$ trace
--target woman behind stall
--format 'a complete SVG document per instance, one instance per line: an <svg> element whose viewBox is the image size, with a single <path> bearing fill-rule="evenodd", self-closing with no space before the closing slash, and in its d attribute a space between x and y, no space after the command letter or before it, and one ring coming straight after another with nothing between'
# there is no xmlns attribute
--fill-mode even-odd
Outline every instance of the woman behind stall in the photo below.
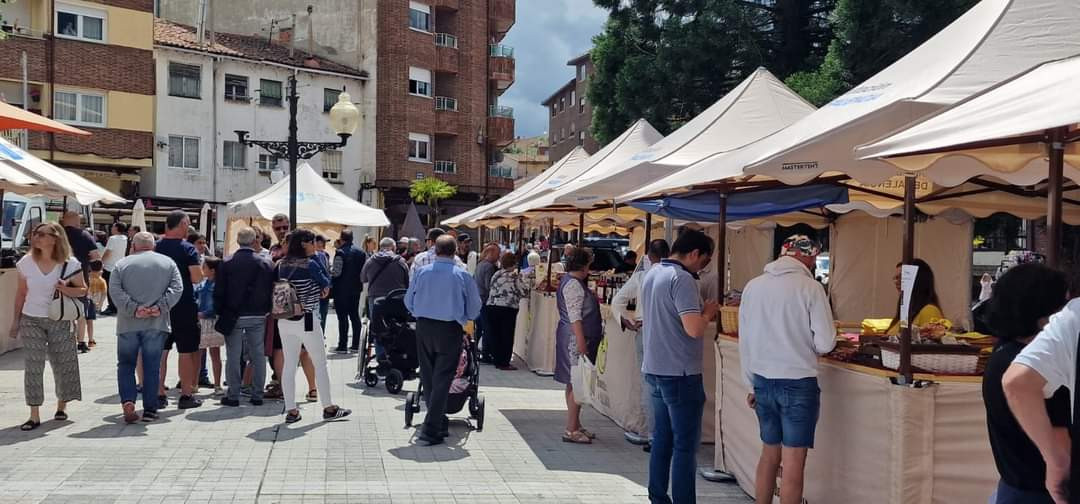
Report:
<svg viewBox="0 0 1080 504"><path fill-rule="evenodd" d="M580 424L581 407L575 400L571 379L571 368L583 354L595 363L600 343L603 337L602 317L598 300L587 284L589 268L593 260L592 251L583 247L572 247L564 257L566 273L561 276L557 296L559 316L556 338L556 362L554 376L555 381L566 386L565 396L567 407L567 418L566 429L562 437L564 442L588 444L596 437Z"/></svg>
<svg viewBox="0 0 1080 504"><path fill-rule="evenodd" d="M497 369L505 371L513 371L518 369L511 365L514 341L514 334L520 301L529 294L529 285L524 276L517 268L517 256L511 252L504 252L500 259L500 269L492 275L487 302L487 321L486 330L494 343L494 363Z"/></svg>
<svg viewBox="0 0 1080 504"><path fill-rule="evenodd" d="M44 365L48 357L56 386L57 404L54 420L67 421L66 407L68 402L81 399L81 382L73 322L68 320L55 320L50 317L50 305L57 291L66 296L77 299L87 295L87 290L79 261L74 258L63 228L53 221L36 225L31 234L31 251L17 262L18 284L14 302L14 315L10 334L11 338L22 337L25 349L24 387L26 402L30 409L30 419L20 426L21 431L33 430L41 424L39 410L44 401Z"/></svg>
<svg viewBox="0 0 1080 504"><path fill-rule="evenodd" d="M1011 269L1000 278L995 286L984 321L991 329L998 342L987 364L983 378L982 392L986 410L989 439L1000 478L996 492L989 502L993 504L1052 504L1053 500L1046 489L1046 467L1039 450L1022 429L1008 406L1002 386L1002 377L1014 359L1047 323L1050 316L1060 310L1067 301L1067 282L1064 274L1039 264L1024 264ZM1070 414L1070 400L1067 388L1061 387L1045 404L1059 442L1066 446L1070 444L1068 429Z"/></svg>
<svg viewBox="0 0 1080 504"><path fill-rule="evenodd" d="M941 309L939 298L936 291L934 274L928 263L921 259L914 259L911 263L919 268L913 287L910 303L910 313L915 314L911 319L911 326L923 326L937 319L945 319ZM893 335L898 334L900 330L900 301L898 301L896 313L888 330L888 334ZM900 291L901 285L900 281L902 264L898 264L894 278L894 282L898 291Z"/></svg>

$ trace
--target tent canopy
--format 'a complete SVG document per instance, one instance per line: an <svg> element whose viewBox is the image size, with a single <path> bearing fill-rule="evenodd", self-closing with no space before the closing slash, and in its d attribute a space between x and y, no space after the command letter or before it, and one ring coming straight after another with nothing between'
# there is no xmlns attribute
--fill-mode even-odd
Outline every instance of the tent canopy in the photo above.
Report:
<svg viewBox="0 0 1080 504"><path fill-rule="evenodd" d="M913 171L925 170L923 174L944 184L955 185L980 175L992 175L1014 185L1033 185L1045 179L1049 170L1044 134L1046 130L1080 123L1080 93L1075 92L1075 84L1080 78L1080 56L1043 64L1032 70L976 95L913 126L877 142L857 148L859 158L882 158L902 169ZM1080 146L1073 142L1066 147L1064 175L1080 183ZM999 139L1015 145L979 146L975 144Z"/></svg>
<svg viewBox="0 0 1080 504"><path fill-rule="evenodd" d="M337 224L347 226L383 227L389 225L389 221L384 212L364 205L340 192L320 176L305 162L297 168L297 224ZM267 189L251 197L228 204L227 215L228 219L243 218L270 219L277 214L288 214L290 197L289 184L289 177L285 177Z"/></svg>
<svg viewBox="0 0 1080 504"><path fill-rule="evenodd" d="M42 116L0 101L0 129L25 129L38 131L82 135L90 135L91 133Z"/></svg>
<svg viewBox="0 0 1080 504"><path fill-rule="evenodd" d="M548 207L554 202L551 196L563 188L571 186L581 177L591 172L604 173L615 169L624 164L636 154L661 140L663 136L644 119L639 119L621 135L580 164L564 166L560 173L553 175L537 190L512 204L510 214L520 214L536 209Z"/></svg>
<svg viewBox="0 0 1080 504"><path fill-rule="evenodd" d="M853 154L854 147L876 139L930 113L974 94L1042 62L1080 54L1080 37L1075 37L1075 27L1080 25L1080 11L1074 3L1057 0L984 0L922 45L870 79L774 136L764 140L758 158L746 166L747 173L764 175L798 185L830 172L840 172L866 183L880 183L899 171L894 165L879 160L858 160Z"/></svg>
<svg viewBox="0 0 1080 504"><path fill-rule="evenodd" d="M11 169L17 170L26 176L33 177L37 182L18 192L29 195L40 195L52 197L72 197L83 205L90 205L97 202L120 203L128 201L73 172L60 168L25 151L0 137L0 163Z"/></svg>
<svg viewBox="0 0 1080 504"><path fill-rule="evenodd" d="M670 187L685 187L689 185L673 175L706 159L717 159L775 133L813 112L814 108L765 69L759 68L736 87L708 108L667 137L638 153L626 162L601 169L594 169L547 198L553 203L589 207L606 200L626 201L621 195L636 191L665 177L673 183ZM726 177L713 167L701 175L706 181ZM741 174L742 164L729 164L734 168ZM642 195L659 193L663 191L654 191Z"/></svg>
<svg viewBox="0 0 1080 504"><path fill-rule="evenodd" d="M727 201L727 221L734 221L767 217L785 214L811 208L819 208L832 204L848 204L848 188L832 185L815 185L802 187L793 187L765 190L757 192L744 192L732 194ZM666 197L658 199L634 202L631 206L644 211L676 219L704 222L718 222L720 215L720 199L716 193L708 192Z"/></svg>

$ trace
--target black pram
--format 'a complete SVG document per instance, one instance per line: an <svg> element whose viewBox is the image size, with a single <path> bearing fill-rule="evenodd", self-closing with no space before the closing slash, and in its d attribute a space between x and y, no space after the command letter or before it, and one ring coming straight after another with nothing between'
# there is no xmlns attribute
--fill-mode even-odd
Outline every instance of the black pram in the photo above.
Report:
<svg viewBox="0 0 1080 504"><path fill-rule="evenodd" d="M415 321L404 305L405 289L398 289L374 301L365 333L365 342L361 357L359 373L363 375L364 383L370 387L376 386L380 376L384 377L386 389L391 393L396 394L400 392L405 381L415 379L418 375L418 366L415 331ZM376 355L376 343L382 348L381 354Z"/></svg>

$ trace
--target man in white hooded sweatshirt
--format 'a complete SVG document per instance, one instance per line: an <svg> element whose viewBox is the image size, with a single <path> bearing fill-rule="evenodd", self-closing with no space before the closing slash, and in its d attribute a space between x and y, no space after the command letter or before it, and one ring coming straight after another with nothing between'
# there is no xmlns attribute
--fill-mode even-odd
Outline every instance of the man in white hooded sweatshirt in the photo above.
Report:
<svg viewBox="0 0 1080 504"><path fill-rule="evenodd" d="M813 271L820 246L805 235L796 235L785 240L779 258L765 267L764 274L749 282L743 292L739 315L739 349L744 378L753 391L747 398L748 405L757 413L761 439L765 446L756 470L755 496L757 504L772 503L777 473L782 462L784 469L781 480L780 498L781 504L796 504L802 501L804 468L808 449L812 448L820 404L820 390L818 386L818 356L834 350L836 332L831 308L825 290L814 278Z"/></svg>

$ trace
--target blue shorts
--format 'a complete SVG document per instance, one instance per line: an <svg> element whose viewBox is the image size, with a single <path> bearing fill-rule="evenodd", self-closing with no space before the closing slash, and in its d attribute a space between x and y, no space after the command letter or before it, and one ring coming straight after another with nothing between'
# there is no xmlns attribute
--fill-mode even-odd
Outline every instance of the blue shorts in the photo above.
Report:
<svg viewBox="0 0 1080 504"><path fill-rule="evenodd" d="M820 409L820 391L817 378L787 379L769 379L754 374L753 380L756 403L755 410L758 417L761 441L767 445L780 445L791 448L813 448L815 431Z"/></svg>
<svg viewBox="0 0 1080 504"><path fill-rule="evenodd" d="M97 316L96 307L92 300L88 297L78 298L84 303L85 320L90 321L96 320Z"/></svg>

